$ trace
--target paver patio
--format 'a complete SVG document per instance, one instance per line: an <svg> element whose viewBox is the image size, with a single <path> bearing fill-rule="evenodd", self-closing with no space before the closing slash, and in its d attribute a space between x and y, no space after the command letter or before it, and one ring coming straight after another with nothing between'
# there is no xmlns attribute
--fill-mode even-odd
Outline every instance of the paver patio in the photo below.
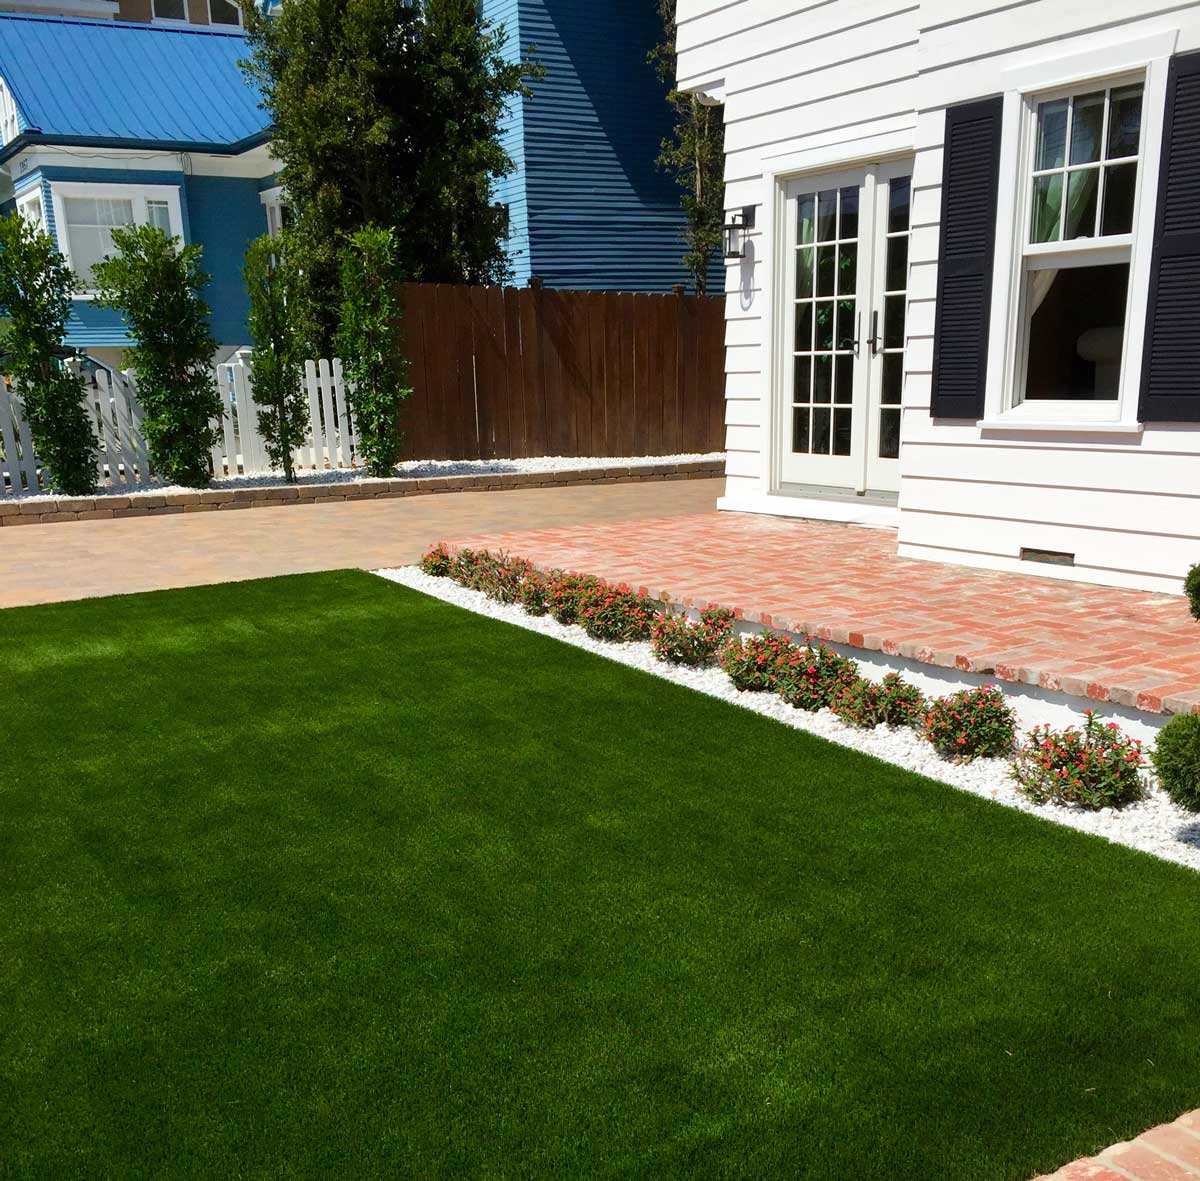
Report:
<svg viewBox="0 0 1200 1181"><path fill-rule="evenodd" d="M539 525L564 526L712 510L725 481L700 479L602 484L481 492L456 492L396 499L314 503L278 502L277 509L240 512L179 513L161 516L41 524L0 531L0 608L349 567L370 569L411 563L440 538L470 530L505 530Z"/></svg>
<svg viewBox="0 0 1200 1181"><path fill-rule="evenodd" d="M668 519L447 536L454 544L505 550L546 568L563 567L623 581L684 607L719 603L736 609L748 620L870 650L1154 712L1200 712L1200 626L1190 617L1184 597L1101 587L1052 579L900 559L892 532L835 524L739 514L709 512Z"/></svg>

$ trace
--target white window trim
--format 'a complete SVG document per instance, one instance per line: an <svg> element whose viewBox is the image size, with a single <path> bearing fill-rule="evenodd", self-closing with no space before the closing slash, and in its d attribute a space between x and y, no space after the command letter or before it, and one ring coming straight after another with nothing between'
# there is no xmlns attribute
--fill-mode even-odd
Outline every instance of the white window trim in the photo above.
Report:
<svg viewBox="0 0 1200 1181"><path fill-rule="evenodd" d="M72 197L127 199L132 202L135 224L148 224L147 201L165 201L167 205L172 235L181 240L185 240L179 187L171 185L148 185L50 181L54 219L54 229L59 249L74 271L75 266L71 256L64 198ZM79 300L91 300L95 298L95 289L85 289L73 293L73 298Z"/></svg>
<svg viewBox="0 0 1200 1181"><path fill-rule="evenodd" d="M15 203L17 211L31 224L38 224L43 231L48 231L45 202L42 189L42 184L39 182L32 185L25 191L16 196ZM26 209L36 201L41 211L41 222L32 222L26 213Z"/></svg>
<svg viewBox="0 0 1200 1181"><path fill-rule="evenodd" d="M984 418L979 425L993 429L1064 430L1115 423L1123 430L1138 431L1137 414L1168 66L1179 34L1176 29L1157 35L1019 67L1005 73L996 239ZM1015 404L1013 400L1021 378L1016 369L1023 355L1023 272L1029 257L1043 252L1026 248L1025 237L1031 199L1029 177L1037 103L1052 94L1113 85L1139 78L1144 84L1138 185L1133 234L1115 239L1081 240L1069 257L1100 263L1129 251L1130 275L1121 381L1117 400L1100 402L1040 401ZM1065 257L1061 248L1046 254L1059 258Z"/></svg>
<svg viewBox="0 0 1200 1181"><path fill-rule="evenodd" d="M283 186L277 185L271 188L260 191L259 197L264 209L264 215L267 221L268 232L273 237L278 236L274 231L272 225L272 212L274 212L275 220L278 227L282 229L282 210L288 203Z"/></svg>
<svg viewBox="0 0 1200 1181"><path fill-rule="evenodd" d="M184 11L183 19L160 17L154 13L154 0L150 0L151 14L151 24L178 27L186 26L191 23L190 6L190 0L182 0Z"/></svg>
<svg viewBox="0 0 1200 1181"><path fill-rule="evenodd" d="M12 142L21 132L20 124L21 118L19 108L14 97L5 80L0 77L0 143L6 144Z"/></svg>
<svg viewBox="0 0 1200 1181"><path fill-rule="evenodd" d="M212 12L213 0L207 0L207 10L210 26L216 29L240 29L244 28L244 19L240 5L234 0L230 0L237 14L237 22L232 24L225 22L216 22L213 18ZM186 8L188 0L183 0Z"/></svg>

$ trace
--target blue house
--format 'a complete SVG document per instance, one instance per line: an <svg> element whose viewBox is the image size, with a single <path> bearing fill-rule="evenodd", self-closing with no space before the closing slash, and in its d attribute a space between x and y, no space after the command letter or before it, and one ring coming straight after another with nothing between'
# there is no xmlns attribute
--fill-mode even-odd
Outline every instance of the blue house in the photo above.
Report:
<svg viewBox="0 0 1200 1181"><path fill-rule="evenodd" d="M236 63L247 53L241 33L194 27L0 13L0 164L6 189L0 199L49 231L81 280L68 328L68 342L113 365L128 340L120 315L95 303L91 286L91 267L111 250L111 228L133 222L153 224L204 249L203 266L213 277L204 295L212 310L211 330L224 355L245 344L248 304L241 272L246 243L279 224L281 197L268 149L269 123Z"/></svg>
<svg viewBox="0 0 1200 1181"><path fill-rule="evenodd" d="M664 292L690 279L682 264L685 222L676 181L656 166L662 140L671 132L672 114L665 100L666 90L647 58L663 35L654 0L482 0L484 20L505 26L507 56L514 61L531 48L546 75L531 83L532 96L510 104L502 142L515 163L515 171L494 186L495 200L508 208L508 252L515 284L524 286L535 275L549 287ZM724 266L717 256L709 272L708 291L723 291Z"/></svg>

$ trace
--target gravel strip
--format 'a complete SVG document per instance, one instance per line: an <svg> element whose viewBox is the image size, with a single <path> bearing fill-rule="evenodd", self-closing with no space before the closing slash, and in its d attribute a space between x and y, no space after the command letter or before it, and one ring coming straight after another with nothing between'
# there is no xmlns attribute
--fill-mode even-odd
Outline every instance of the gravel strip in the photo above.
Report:
<svg viewBox="0 0 1200 1181"><path fill-rule="evenodd" d="M429 478L507 473L549 473L567 471L588 471L606 467L643 466L651 467L683 463L725 461L725 452L698 454L692 453L635 457L580 457L558 456L496 460L413 460L400 463L394 470L393 478ZM198 489L152 481L136 486L104 486L86 494L87 497L157 495L194 492ZM203 490L239 489L285 486L286 481L282 475L266 472L213 479ZM297 486L352 483L370 479L363 468L298 473ZM32 502L62 499L61 494L39 493L35 495L19 495L11 498ZM0 483L0 497L4 486Z"/></svg>
<svg viewBox="0 0 1200 1181"><path fill-rule="evenodd" d="M881 727L867 732L843 724L829 709L810 714L790 707L774 694L737 691L724 673L715 667L696 669L659 662L647 642L620 644L590 639L581 628L561 624L548 617L530 617L519 606L496 603L480 592L464 588L450 580L426 575L415 566L375 571L383 577L465 609L535 631L744 708L971 793L1200 871L1200 817L1178 807L1162 792L1152 787L1147 799L1119 810L1094 812L1062 805L1034 805L1019 794L1009 777L1007 761L985 758L962 766L943 761L926 742L910 730Z"/></svg>

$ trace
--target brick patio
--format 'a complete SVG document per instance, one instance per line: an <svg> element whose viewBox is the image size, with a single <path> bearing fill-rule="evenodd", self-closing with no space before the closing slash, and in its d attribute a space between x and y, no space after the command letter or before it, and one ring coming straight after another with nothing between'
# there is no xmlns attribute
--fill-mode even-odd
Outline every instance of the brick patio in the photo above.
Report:
<svg viewBox="0 0 1200 1181"><path fill-rule="evenodd" d="M563 567L626 582L680 606L726 605L748 620L870 650L1157 713L1200 712L1200 625L1190 618L1185 598L897 558L893 533L837 524L728 513L705 513L682 517L451 537L455 544L506 550L546 568Z"/></svg>
<svg viewBox="0 0 1200 1181"><path fill-rule="evenodd" d="M1095 1156L1073 1162L1055 1173L1034 1181L1196 1181L1200 1176L1200 1112L1193 1112L1172 1123L1151 1129L1132 1141L1114 1145Z"/></svg>

